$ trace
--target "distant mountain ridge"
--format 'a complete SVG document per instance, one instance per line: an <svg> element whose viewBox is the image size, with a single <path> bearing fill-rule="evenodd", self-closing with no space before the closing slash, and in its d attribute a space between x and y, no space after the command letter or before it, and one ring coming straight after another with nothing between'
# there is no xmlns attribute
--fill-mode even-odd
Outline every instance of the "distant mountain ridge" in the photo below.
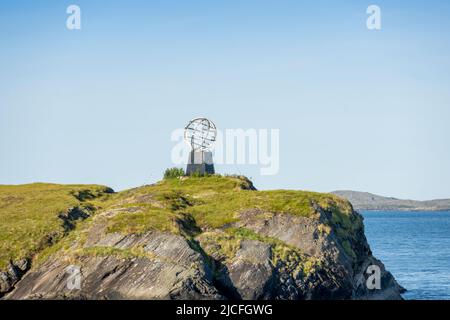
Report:
<svg viewBox="0 0 450 320"><path fill-rule="evenodd" d="M398 211L445 211L450 210L450 199L442 199L423 201L398 199L391 197L384 197L366 192L362 192L346 190L332 191L331 193L344 198L351 202L355 210L375 210Z"/></svg>

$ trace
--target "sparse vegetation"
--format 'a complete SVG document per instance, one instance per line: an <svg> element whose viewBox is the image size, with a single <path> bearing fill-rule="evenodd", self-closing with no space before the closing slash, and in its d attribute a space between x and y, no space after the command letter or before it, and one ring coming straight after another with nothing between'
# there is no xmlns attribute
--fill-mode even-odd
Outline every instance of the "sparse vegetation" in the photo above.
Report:
<svg viewBox="0 0 450 320"><path fill-rule="evenodd" d="M272 264L275 266L283 265L289 272L294 273L302 272L305 276L321 264L316 258L307 256L297 248L289 245L278 239L270 237L266 237L245 228L228 228L223 231L217 231L202 233L198 238L201 243L203 248L207 254L223 260L232 260L238 251L243 240L256 240L270 245L272 250Z"/></svg>
<svg viewBox="0 0 450 320"><path fill-rule="evenodd" d="M86 256L104 257L107 256L114 256L119 258L128 259L137 257L148 258L152 259L155 256L150 253L145 251L142 247L138 247L127 249L122 249L114 247L98 246L93 247L83 248L75 253L75 259Z"/></svg>
<svg viewBox="0 0 450 320"><path fill-rule="evenodd" d="M135 233L136 234L141 234L151 230L157 230L175 233L179 232L178 228L175 222L181 217L180 215L171 211L162 209L156 209L149 205L141 204L139 208L141 210L136 212L125 211L115 216L108 220L107 231L111 233L116 232L127 234Z"/></svg>
<svg viewBox="0 0 450 320"><path fill-rule="evenodd" d="M178 178L184 176L184 171L183 169L174 167L175 168L169 168L165 170L164 175L164 179L173 179Z"/></svg>

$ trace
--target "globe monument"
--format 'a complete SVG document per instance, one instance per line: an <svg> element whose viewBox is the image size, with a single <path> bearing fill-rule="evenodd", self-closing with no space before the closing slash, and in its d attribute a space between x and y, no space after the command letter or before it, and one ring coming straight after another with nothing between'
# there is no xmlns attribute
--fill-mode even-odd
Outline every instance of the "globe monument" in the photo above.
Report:
<svg viewBox="0 0 450 320"><path fill-rule="evenodd" d="M213 174L215 173L211 148L216 139L217 131L215 124L210 120L206 118L196 118L191 120L185 128L184 137L185 141L191 146L186 172L186 175L201 174L199 175L209 174Z"/></svg>

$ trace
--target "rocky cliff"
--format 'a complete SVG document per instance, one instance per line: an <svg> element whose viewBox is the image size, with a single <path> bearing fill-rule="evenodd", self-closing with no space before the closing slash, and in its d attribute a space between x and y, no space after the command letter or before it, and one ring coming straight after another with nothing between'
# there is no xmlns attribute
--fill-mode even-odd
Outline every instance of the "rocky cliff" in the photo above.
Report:
<svg viewBox="0 0 450 320"><path fill-rule="evenodd" d="M200 178L180 178L164 180L156 184L112 194L108 189L92 191L92 187L63 191L75 199L63 214L53 211L59 220L60 236L53 232L55 240L44 241L47 245L26 247L17 245L4 262L0 280L0 287L6 299L400 299L401 288L379 260L373 257L365 237L362 217L354 211L350 203L334 195L297 191L256 191L250 181L243 177L212 176ZM366 285L368 265L378 265L381 270L381 289L369 290ZM11 193L0 193L0 211L11 212ZM1 246L8 247L12 237L2 237ZM16 210L21 207L13 200Z"/></svg>

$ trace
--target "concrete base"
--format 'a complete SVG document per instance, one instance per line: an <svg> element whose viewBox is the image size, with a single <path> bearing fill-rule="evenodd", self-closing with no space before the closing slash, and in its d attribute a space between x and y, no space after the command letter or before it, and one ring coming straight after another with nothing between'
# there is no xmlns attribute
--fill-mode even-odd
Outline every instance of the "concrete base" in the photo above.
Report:
<svg viewBox="0 0 450 320"><path fill-rule="evenodd" d="M215 173L214 166L212 163L211 165L205 164L188 164L187 167L186 171L186 175L191 176L189 175L197 174L202 175L209 174L213 174Z"/></svg>
<svg viewBox="0 0 450 320"><path fill-rule="evenodd" d="M195 173L202 175L207 174L215 174L214 166L212 160L212 153L208 151L191 151L190 154L186 171L186 175L191 175Z"/></svg>

